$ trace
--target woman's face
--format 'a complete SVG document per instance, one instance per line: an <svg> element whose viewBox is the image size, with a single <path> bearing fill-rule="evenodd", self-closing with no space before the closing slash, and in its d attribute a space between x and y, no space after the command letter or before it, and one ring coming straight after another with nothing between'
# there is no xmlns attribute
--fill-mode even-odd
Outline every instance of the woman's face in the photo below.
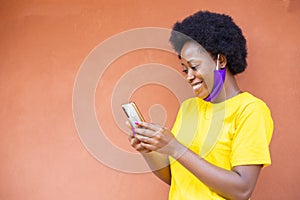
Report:
<svg viewBox="0 0 300 200"><path fill-rule="evenodd" d="M198 43L193 41L190 41L185 43L181 51L181 60L183 68L183 71L186 75L186 79L191 85L196 96L202 99L206 98L209 94L213 87L214 69L215 71L216 66L215 62L207 51Z"/></svg>

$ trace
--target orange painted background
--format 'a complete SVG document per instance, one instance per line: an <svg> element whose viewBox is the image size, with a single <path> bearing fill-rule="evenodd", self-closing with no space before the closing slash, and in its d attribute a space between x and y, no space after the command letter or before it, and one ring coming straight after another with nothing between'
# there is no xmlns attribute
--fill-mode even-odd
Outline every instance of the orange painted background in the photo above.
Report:
<svg viewBox="0 0 300 200"><path fill-rule="evenodd" d="M162 1L156 0L148 1L126 0L115 1L71 0L52 1L20 0L6 1L0 0L0 7L0 124L0 199L7 200L27 199L32 200L69 199L76 200L87 199L91 200L102 199L134 200L167 199L169 188L152 174L130 174L114 170L101 164L87 151L80 140L75 127L72 111L72 94L76 75L83 61L95 47L106 39L118 33L134 28L149 27L158 27L171 28L173 23L201 9L229 14L242 29L248 41L248 67L244 74L238 76L238 81L242 89L250 92L266 101L272 112L275 124L274 136L271 145L271 149L273 164L262 172L252 199L270 199L274 200L291 199L299 199L300 169L299 155L300 151L298 129L300 114L300 95L298 87L300 83L300 2L296 0L234 0L226 1L220 0L200 1L192 0L180 1L168 0ZM111 94L111 86L125 72L135 66L151 62L171 63L174 68L181 65L170 55L161 56L157 52L147 51L131 54L113 63L99 84L108 85L103 89L97 89L96 102L95 106L98 117L104 120L107 129L116 130L109 136L112 142L125 149L131 151L125 134L118 130L111 118L111 106L101 106L100 100ZM172 94L163 88L155 86L136 91L132 98L140 102L144 110L157 101L165 105L168 115L167 124L170 128L179 104L172 99Z"/></svg>

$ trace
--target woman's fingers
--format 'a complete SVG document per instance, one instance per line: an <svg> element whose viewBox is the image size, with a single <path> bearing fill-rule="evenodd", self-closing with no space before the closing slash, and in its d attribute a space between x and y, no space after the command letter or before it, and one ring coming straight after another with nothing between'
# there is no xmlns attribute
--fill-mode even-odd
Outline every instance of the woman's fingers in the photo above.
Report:
<svg viewBox="0 0 300 200"><path fill-rule="evenodd" d="M156 124L145 122L136 122L136 125L144 128L149 129L153 131L159 131L161 127L162 126L160 126Z"/></svg>
<svg viewBox="0 0 300 200"><path fill-rule="evenodd" d="M157 147L150 144L145 143L141 143L141 145L144 147L142 148L149 149L149 151L156 151L158 148Z"/></svg>
<svg viewBox="0 0 300 200"><path fill-rule="evenodd" d="M156 144L157 143L156 140L150 137L145 136L141 135L136 134L138 135L135 136L140 142L145 143L152 144Z"/></svg>
<svg viewBox="0 0 300 200"><path fill-rule="evenodd" d="M129 136L129 141L132 147L133 145L133 147L136 146L139 142L140 141L136 138L132 136Z"/></svg>
<svg viewBox="0 0 300 200"><path fill-rule="evenodd" d="M136 150L142 153L147 153L152 151L148 149L143 146L142 143L140 143L136 146Z"/></svg>
<svg viewBox="0 0 300 200"><path fill-rule="evenodd" d="M130 143L132 147L136 149L138 151L142 153L148 153L152 151L148 149L147 149L142 145L140 140L137 138L133 136L129 136L129 138L128 138Z"/></svg>
<svg viewBox="0 0 300 200"><path fill-rule="evenodd" d="M143 136L150 137L154 136L156 132L152 131L154 130L143 128L135 128L134 131L137 135L141 135Z"/></svg>
<svg viewBox="0 0 300 200"><path fill-rule="evenodd" d="M138 126L133 129L132 130L133 134L130 138L130 142L131 146L141 153L145 153L153 151L160 151L163 153L167 153L169 152L168 148L165 148L165 146L169 146L168 144L173 140L173 136L171 132L167 129L166 129L159 125L145 122L137 122L136 125ZM166 149L166 151L164 150L162 149Z"/></svg>

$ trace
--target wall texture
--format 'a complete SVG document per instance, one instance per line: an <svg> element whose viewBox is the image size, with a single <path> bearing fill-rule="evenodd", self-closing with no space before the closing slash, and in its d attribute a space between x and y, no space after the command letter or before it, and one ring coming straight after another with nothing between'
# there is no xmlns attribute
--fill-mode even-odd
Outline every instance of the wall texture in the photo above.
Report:
<svg viewBox="0 0 300 200"><path fill-rule="evenodd" d="M167 0L163 1L155 0L150 1L122 0L117 1L71 0L52 1L20 0L6 1L0 0L0 97L1 101L0 122L0 199L7 200L26 199L30 200L75 199L113 199L126 200L145 199L167 199L168 187L151 174L131 174L118 171L105 166L96 160L86 149L80 140L75 127L72 111L72 93L76 76L81 64L94 47L113 35L130 29L150 26L170 28L175 21L180 20L200 9L230 14L241 27L248 41L249 56L247 71L238 77L238 81L243 91L248 91L265 100L271 109L275 124L275 131L271 146L273 164L262 172L252 199L299 199L300 195L298 191L300 182L299 140L297 127L300 116L299 94L300 76L300 4L297 0L237 0L225 1L219 0L201 1L191 0L181 1ZM161 56L157 52L143 51L119 59L106 71L98 86L95 106L98 118L105 122L108 136L114 144L129 151L127 136L117 129L112 117L109 102L105 97L111 96L113 85L123 73L135 66L151 62L172 63L175 69L179 64L169 55ZM166 123L170 127L179 104L172 99L172 94L163 88L154 85L136 91L131 98L143 103L142 108L146 110L147 106L159 102L164 105L169 117ZM106 84L103 90L102 84Z"/></svg>

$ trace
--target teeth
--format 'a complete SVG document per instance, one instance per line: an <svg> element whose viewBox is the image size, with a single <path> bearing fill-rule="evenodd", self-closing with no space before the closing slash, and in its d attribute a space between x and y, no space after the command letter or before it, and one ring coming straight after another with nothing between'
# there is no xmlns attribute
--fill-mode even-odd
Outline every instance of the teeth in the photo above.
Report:
<svg viewBox="0 0 300 200"><path fill-rule="evenodd" d="M202 87L202 83L197 83L199 84L193 85L193 90L197 90L200 89L201 85Z"/></svg>

